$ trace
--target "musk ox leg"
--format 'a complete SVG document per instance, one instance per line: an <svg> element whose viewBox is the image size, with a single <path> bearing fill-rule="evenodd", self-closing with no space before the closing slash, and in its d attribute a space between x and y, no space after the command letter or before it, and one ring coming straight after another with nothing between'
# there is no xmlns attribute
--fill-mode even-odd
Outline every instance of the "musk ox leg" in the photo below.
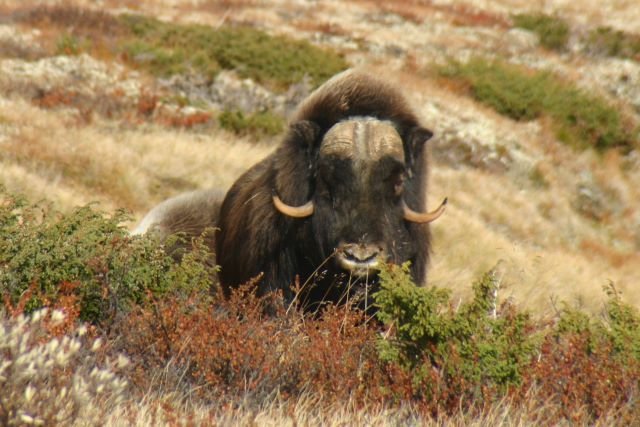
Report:
<svg viewBox="0 0 640 427"><path fill-rule="evenodd" d="M192 238L201 236L206 229L217 227L221 204L225 193L218 189L208 189L184 193L164 201L157 205L146 215L132 232L133 235L152 233L163 242L170 236L177 233L184 237L166 249L178 262L190 246L190 242ZM215 237L212 231L205 235L205 243L210 249L212 253L215 249ZM215 258L210 261L215 263Z"/></svg>

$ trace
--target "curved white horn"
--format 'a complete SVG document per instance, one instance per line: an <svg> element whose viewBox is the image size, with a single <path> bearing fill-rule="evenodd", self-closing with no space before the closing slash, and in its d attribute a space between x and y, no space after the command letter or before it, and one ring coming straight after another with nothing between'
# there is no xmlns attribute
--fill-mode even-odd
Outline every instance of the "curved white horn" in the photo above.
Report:
<svg viewBox="0 0 640 427"><path fill-rule="evenodd" d="M431 212L423 213L414 211L408 207L403 200L403 206L404 218L408 221L418 223L428 223L433 221L440 217L444 211L449 198L445 198L439 207L435 210Z"/></svg>
<svg viewBox="0 0 640 427"><path fill-rule="evenodd" d="M313 214L314 210L314 206L313 201L310 201L305 204L301 206L291 206L284 203L278 196L274 194L273 197L273 201L274 205L277 210L285 215L296 218L304 218L309 216Z"/></svg>

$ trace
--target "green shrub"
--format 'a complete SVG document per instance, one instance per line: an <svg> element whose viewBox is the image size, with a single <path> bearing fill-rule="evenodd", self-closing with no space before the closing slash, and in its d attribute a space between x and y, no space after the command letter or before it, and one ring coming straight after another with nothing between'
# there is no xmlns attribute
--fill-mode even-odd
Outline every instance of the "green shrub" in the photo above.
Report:
<svg viewBox="0 0 640 427"><path fill-rule="evenodd" d="M537 355L524 371L524 379L519 394L524 397L526 390L537 389L544 398L545 404L560 408L555 417L557 422L563 419L579 424L592 424L608 414L616 414L615 418L622 425L636 425L640 419L640 408L634 400L638 390L640 374L640 313L633 307L622 302L612 283L606 290L609 299L605 307L605 319L598 319L566 306L560 311L559 318L553 327L546 331Z"/></svg>
<svg viewBox="0 0 640 427"><path fill-rule="evenodd" d="M341 56L332 51L316 47L305 41L298 41L282 36L271 36L261 31L247 27L224 27L217 29L202 25L182 25L163 22L152 18L134 15L122 15L119 20L131 30L131 36L123 40L123 46L129 57L157 75L165 76L193 70L211 78L221 69L234 69L242 76L282 89L301 80L305 75L309 75L314 84L318 85L336 73L347 68L347 64Z"/></svg>
<svg viewBox="0 0 640 427"><path fill-rule="evenodd" d="M558 322L552 335L557 338L566 335L572 334L590 336L589 344L591 349L595 349L599 345L605 343L610 347L611 355L624 360L633 359L640 363L640 314L636 308L623 302L612 282L604 289L608 297L604 310L604 317L602 321L589 316L585 313L565 306L561 311Z"/></svg>
<svg viewBox="0 0 640 427"><path fill-rule="evenodd" d="M448 292L437 288L420 288L411 282L407 265L400 267L391 267L381 273L381 290L375 295L379 319L386 325L395 327L395 339L382 339L379 344L380 355L386 361L399 364L414 374L414 383L422 383L424 389L420 392L432 395L437 392L432 373L434 366L439 370L439 380L452 391L452 397L458 404L461 399L489 398L496 392L504 393L509 386L517 385L521 381L523 368L528 365L536 347L536 336L529 331L534 326L526 313L519 313L509 305L497 306L497 282L493 271L486 274L474 287L474 299L455 310L450 303Z"/></svg>
<svg viewBox="0 0 640 427"><path fill-rule="evenodd" d="M240 135L252 134L272 136L280 134L284 128L284 122L283 118L268 111L246 114L238 110L231 111L225 110L219 115L218 119L221 127Z"/></svg>
<svg viewBox="0 0 640 427"><path fill-rule="evenodd" d="M551 118L553 127L558 139L575 147L583 149L590 147L601 150L613 147L631 148L634 144L631 127L625 120L617 109L604 99L594 94L589 93L555 76L549 72L528 70L521 67L497 61L491 61L480 58L474 58L465 64L453 63L439 70L442 75L465 83L474 98L501 113L516 120L529 120L544 116Z"/></svg>
<svg viewBox="0 0 640 427"><path fill-rule="evenodd" d="M569 36L569 26L564 20L556 16L552 16L541 13L533 14L521 14L513 15L512 18L515 26L529 30L537 34L539 37L541 45L548 49L559 50L564 49L567 43Z"/></svg>
<svg viewBox="0 0 640 427"><path fill-rule="evenodd" d="M532 394L552 412L546 413L547 422L558 423L569 420L581 424L592 424L600 418L615 413L624 417L626 424L635 424L640 417L640 412L634 402L640 378L640 315L636 309L622 302L612 284L607 291L609 297L604 321L564 306L555 322L533 322L527 314L508 304L498 304L499 281L495 270L488 272L474 286L474 299L454 308L447 291L434 288L418 288L411 281L407 266L388 268L381 273L381 290L375 295L379 317L388 331L378 341L379 356L395 374L394 381L384 385L407 399L405 377L410 378L411 399L439 414L455 412L463 407L482 407L510 396L514 405L530 402Z"/></svg>
<svg viewBox="0 0 640 427"><path fill-rule="evenodd" d="M145 41L137 40L132 40L124 43L124 50L129 60L139 66L158 76L165 77L188 72L192 69L199 71L206 76L213 77L219 72L220 67L215 60L205 63L200 63L198 67L191 63L185 56L185 52L179 49L172 49L154 45Z"/></svg>
<svg viewBox="0 0 640 427"><path fill-rule="evenodd" d="M31 206L20 197L8 195L0 187L0 296L8 297L14 304L27 294L31 295L27 303L27 312L46 305L55 305L58 299L71 291L80 301L80 318L96 323L107 324L133 304L144 302L148 296L195 288L208 288L213 276L211 257L201 240L194 242L195 250L177 264L167 255L158 243L147 237L131 237L120 224L129 218L121 211L109 216L88 206L78 208L68 215L57 214L45 205Z"/></svg>
<svg viewBox="0 0 640 427"><path fill-rule="evenodd" d="M599 27L589 32L586 40L589 50L609 56L625 58L640 59L640 35L630 34L620 30L616 30L610 27Z"/></svg>
<svg viewBox="0 0 640 427"><path fill-rule="evenodd" d="M636 361L640 362L640 312L634 307L623 302L613 283L604 289L609 297L606 307L606 326L604 330L612 344L615 351L619 354L633 357Z"/></svg>

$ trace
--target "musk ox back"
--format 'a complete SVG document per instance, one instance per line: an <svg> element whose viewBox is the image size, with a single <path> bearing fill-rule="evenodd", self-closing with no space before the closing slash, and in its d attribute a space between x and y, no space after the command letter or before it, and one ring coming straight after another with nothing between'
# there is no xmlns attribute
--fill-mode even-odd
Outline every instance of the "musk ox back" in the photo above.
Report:
<svg viewBox="0 0 640 427"><path fill-rule="evenodd" d="M185 252L191 248L191 239L203 236L205 244L213 251L215 247L215 232L213 228L217 226L220 207L225 193L218 188L200 190L184 193L164 201L153 208L132 232L133 236L150 232L154 233L159 240L166 241L169 236L180 233L181 238L174 241L167 250L176 260L180 260ZM208 261L215 264L215 258Z"/></svg>
<svg viewBox="0 0 640 427"><path fill-rule="evenodd" d="M443 213L444 203L435 211L426 213L427 164L425 145L433 134L422 126L398 90L382 80L357 71L347 71L336 76L315 91L298 109L281 144L276 151L243 174L228 191L220 208L215 245L221 283L225 292L261 274L260 293L280 289L289 300L294 297L292 286L298 277L303 291L297 296L310 308L323 301L337 302L365 294L376 286L376 272L382 263L410 261L413 279L420 284L424 282L429 258L430 238L428 224Z"/></svg>

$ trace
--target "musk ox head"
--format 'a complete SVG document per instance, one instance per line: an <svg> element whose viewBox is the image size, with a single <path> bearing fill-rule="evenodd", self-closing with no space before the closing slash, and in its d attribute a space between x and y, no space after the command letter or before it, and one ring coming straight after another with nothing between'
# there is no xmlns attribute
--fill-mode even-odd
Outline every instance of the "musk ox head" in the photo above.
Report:
<svg viewBox="0 0 640 427"><path fill-rule="evenodd" d="M445 202L432 212L426 212L426 185L427 169L425 147L433 133L421 126L398 89L384 81L358 71L348 71L338 75L316 90L299 108L282 143L274 153L247 171L229 190L221 207L216 249L223 288L229 289L263 273L261 291L280 289L287 295L297 276L304 283L313 282L305 297L311 304L322 300L339 301L345 295L340 283L364 276L367 283L375 282L374 276L382 263L411 261L413 280L423 284L429 254L430 238L428 224L443 214Z"/></svg>
<svg viewBox="0 0 640 427"><path fill-rule="evenodd" d="M370 117L352 117L336 123L325 134L320 142L315 167L315 180L310 200L303 205L294 207L283 202L276 193L273 197L274 206L281 213L293 218L309 218L318 252L324 257L332 255L334 266L356 277L373 276L382 264L388 262L400 263L415 258L418 243L411 233L410 223L425 224L438 218L444 211L446 200L434 212L420 213L410 208L404 198L407 184L413 172L407 161L403 140L393 122ZM432 134L421 128L412 138L423 139L417 143L424 143Z"/></svg>

